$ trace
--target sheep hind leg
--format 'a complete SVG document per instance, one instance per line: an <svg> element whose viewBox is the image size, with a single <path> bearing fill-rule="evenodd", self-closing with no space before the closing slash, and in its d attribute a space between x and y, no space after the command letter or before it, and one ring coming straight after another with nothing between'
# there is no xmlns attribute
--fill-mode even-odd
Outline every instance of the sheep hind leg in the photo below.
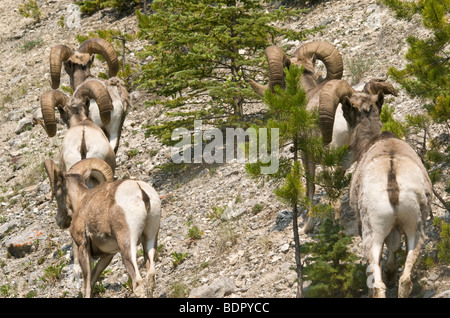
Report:
<svg viewBox="0 0 450 318"><path fill-rule="evenodd" d="M393 229L386 239L385 242L388 249L388 253L387 258L385 265L383 269L383 280L387 283L389 288L394 287L396 280L397 266L396 252L401 246L401 234L397 227Z"/></svg>
<svg viewBox="0 0 450 318"><path fill-rule="evenodd" d="M423 243L423 239L418 230L415 235L407 235L407 255L403 272L400 278L399 283L398 298L407 298L412 290L412 282L411 277L412 269L418 257L421 248Z"/></svg>
<svg viewBox="0 0 450 318"><path fill-rule="evenodd" d="M372 245L368 251L368 257L369 265L366 271L370 275L368 279L368 285L372 292L372 297L377 298L385 298L386 287L382 280L381 267L381 256L384 242L378 242L374 241ZM372 278L372 281L369 279Z"/></svg>
<svg viewBox="0 0 450 318"><path fill-rule="evenodd" d="M133 292L137 297L141 298L145 298L145 289L144 282L140 274L136 259L136 244L134 244L131 241L129 246L119 246L120 251L122 256L122 260L125 267L132 281L133 288Z"/></svg>
<svg viewBox="0 0 450 318"><path fill-rule="evenodd" d="M144 257L146 268L146 275L147 297L153 297L153 291L155 287L155 275L156 273L155 264L156 242L156 238L151 240L145 240L143 245L144 251Z"/></svg>

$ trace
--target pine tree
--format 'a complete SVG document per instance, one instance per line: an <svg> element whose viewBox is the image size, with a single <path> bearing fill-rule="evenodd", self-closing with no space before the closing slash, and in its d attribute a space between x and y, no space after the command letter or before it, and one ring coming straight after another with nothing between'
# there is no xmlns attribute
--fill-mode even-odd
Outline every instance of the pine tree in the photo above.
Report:
<svg viewBox="0 0 450 318"><path fill-rule="evenodd" d="M289 69L285 69L285 90L275 86L275 91L265 90L264 102L269 109L265 126L270 129L275 128L279 130L279 143L280 150L290 145L291 151L289 157L279 157L280 166L277 173L264 176L275 180L279 186L274 190L275 194L293 210L293 229L295 245L295 257L298 280L297 291L297 297L302 297L302 283L303 279L301 253L297 219L301 210L306 210L312 207L312 212L317 216L323 215L331 210L330 203L339 196L344 186L348 184L348 178L343 176L336 167L341 161L346 152L346 147L333 150L323 146L322 136L316 133L319 129L319 123L318 110L310 111L306 109L307 101L306 94L300 84L303 70L292 64ZM305 171L299 156L300 152L306 153L309 157L329 168L321 174L317 174L318 178L312 182L326 182L328 203L322 204L314 204L310 202L306 194L304 180L310 177L305 175ZM250 176L261 178L260 168L264 165L260 162L247 164L246 169Z"/></svg>
<svg viewBox="0 0 450 318"><path fill-rule="evenodd" d="M241 126L246 104L256 101L257 97L248 84L248 79L256 78L265 62L264 49L280 37L301 40L312 31L300 31L284 30L274 25L275 21L286 21L290 18L299 16L303 11L299 10L288 10L282 7L266 11L262 1L256 0L209 0L205 1L193 0L159 0L152 3L152 14L146 15L137 11L139 34L148 44L139 55L148 61L143 66L142 75L137 82L142 88L154 93L159 97L154 100L153 104L163 104L168 110L165 116L172 117L172 121L150 126L148 132L161 137L163 142L170 144L170 132L177 127L192 129L194 119L200 119L206 124L213 124L217 127L226 126Z"/></svg>
<svg viewBox="0 0 450 318"><path fill-rule="evenodd" d="M447 138L431 138L430 127L432 123L441 123L446 131L446 135L450 134L450 53L449 49L450 31L449 17L450 9L450 0L421 0L417 1L383 0L395 13L398 19L410 19L416 14L420 15L424 27L431 31L431 36L427 36L423 39L413 35L407 38L409 49L405 57L407 62L404 69L389 68L389 74L413 97L418 97L424 100L424 114L406 115L402 133L422 133L423 137L421 142L416 146L416 150L424 162L428 170L433 183L443 180L443 173L450 163L450 146ZM443 200L442 195L435 190L435 194L447 210L450 211L450 203ZM450 194L450 182L447 177L446 191ZM395 129L392 125L389 129Z"/></svg>
<svg viewBox="0 0 450 318"><path fill-rule="evenodd" d="M421 97L430 101L430 104L425 105L431 117L438 122L447 122L450 118L450 51L448 51L448 45L450 38L450 27L448 15L450 11L450 0L428 0L412 1L384 0L384 3L394 10L399 18L410 19L415 14L419 14L422 18L423 25L432 32L433 36L422 39L415 36L409 36L406 41L409 45L409 49L406 55L407 64L405 68L401 70L394 68L390 68L389 73L396 81L400 83L405 90L413 96Z"/></svg>
<svg viewBox="0 0 450 318"><path fill-rule="evenodd" d="M311 280L311 284L305 293L305 297L310 297L314 298L323 297L343 298L354 297L360 297L367 289L365 270L363 265L357 263L357 256L348 250L348 246L352 240L351 236L345 234L336 220L329 216L323 220L319 232L315 237L315 243L306 243L303 248L303 252L312 254L306 260L312 263L305 267L305 275L307 279Z"/></svg>
<svg viewBox="0 0 450 318"><path fill-rule="evenodd" d="M80 7L81 12L88 15L92 15L96 12L106 8L112 8L116 10L121 13L132 12L132 9L136 6L142 1L138 0L79 0L74 2ZM144 5L146 1L144 0Z"/></svg>

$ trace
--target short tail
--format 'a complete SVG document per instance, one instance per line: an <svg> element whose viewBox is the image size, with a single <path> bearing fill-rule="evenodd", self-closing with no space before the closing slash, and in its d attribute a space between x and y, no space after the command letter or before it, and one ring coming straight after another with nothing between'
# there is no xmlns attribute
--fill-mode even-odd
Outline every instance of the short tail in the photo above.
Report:
<svg viewBox="0 0 450 318"><path fill-rule="evenodd" d="M394 207L398 205L399 201L399 188L396 177L396 173L394 165L394 161L392 157L391 156L390 163L390 169L388 174L387 189L390 203L394 206Z"/></svg>

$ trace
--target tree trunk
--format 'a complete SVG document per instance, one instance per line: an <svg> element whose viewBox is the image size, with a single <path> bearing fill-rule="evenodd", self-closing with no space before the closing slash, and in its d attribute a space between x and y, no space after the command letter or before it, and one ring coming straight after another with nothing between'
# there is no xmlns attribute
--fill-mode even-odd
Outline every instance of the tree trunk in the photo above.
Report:
<svg viewBox="0 0 450 318"><path fill-rule="evenodd" d="M295 258L297 270L297 281L298 279L297 287L297 291L296 298L303 298L303 287L302 268L300 248L300 243L298 227L298 208L297 204L294 204L293 209L293 230L295 246ZM293 142L294 162L294 166L298 159L298 142L295 137Z"/></svg>

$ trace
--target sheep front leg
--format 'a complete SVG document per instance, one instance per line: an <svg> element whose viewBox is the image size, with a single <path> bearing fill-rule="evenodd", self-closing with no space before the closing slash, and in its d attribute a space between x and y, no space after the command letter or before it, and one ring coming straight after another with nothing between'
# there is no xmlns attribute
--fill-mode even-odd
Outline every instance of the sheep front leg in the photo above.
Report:
<svg viewBox="0 0 450 318"><path fill-rule="evenodd" d="M74 281L77 285L79 287L80 280L81 280L82 273L81 268L79 263L78 250L76 243L72 239L72 249L74 266L73 267L73 275Z"/></svg>
<svg viewBox="0 0 450 318"><path fill-rule="evenodd" d="M129 242L127 246L122 246L119 243L119 248L122 256L122 260L127 271L132 281L133 291L136 296L140 298L145 298L145 289L144 282L140 274L136 259L136 244L133 244L133 242Z"/></svg>
<svg viewBox="0 0 450 318"><path fill-rule="evenodd" d="M78 248L78 255L79 263L81 268L83 279L83 284L82 293L84 298L88 298L92 297L93 290L92 288L91 279L92 273L90 265L91 261L89 245L87 241L86 244L79 245Z"/></svg>
<svg viewBox="0 0 450 318"><path fill-rule="evenodd" d="M91 277L91 286L94 287L99 277L103 271L110 263L115 254L103 254L99 259L92 272Z"/></svg>

